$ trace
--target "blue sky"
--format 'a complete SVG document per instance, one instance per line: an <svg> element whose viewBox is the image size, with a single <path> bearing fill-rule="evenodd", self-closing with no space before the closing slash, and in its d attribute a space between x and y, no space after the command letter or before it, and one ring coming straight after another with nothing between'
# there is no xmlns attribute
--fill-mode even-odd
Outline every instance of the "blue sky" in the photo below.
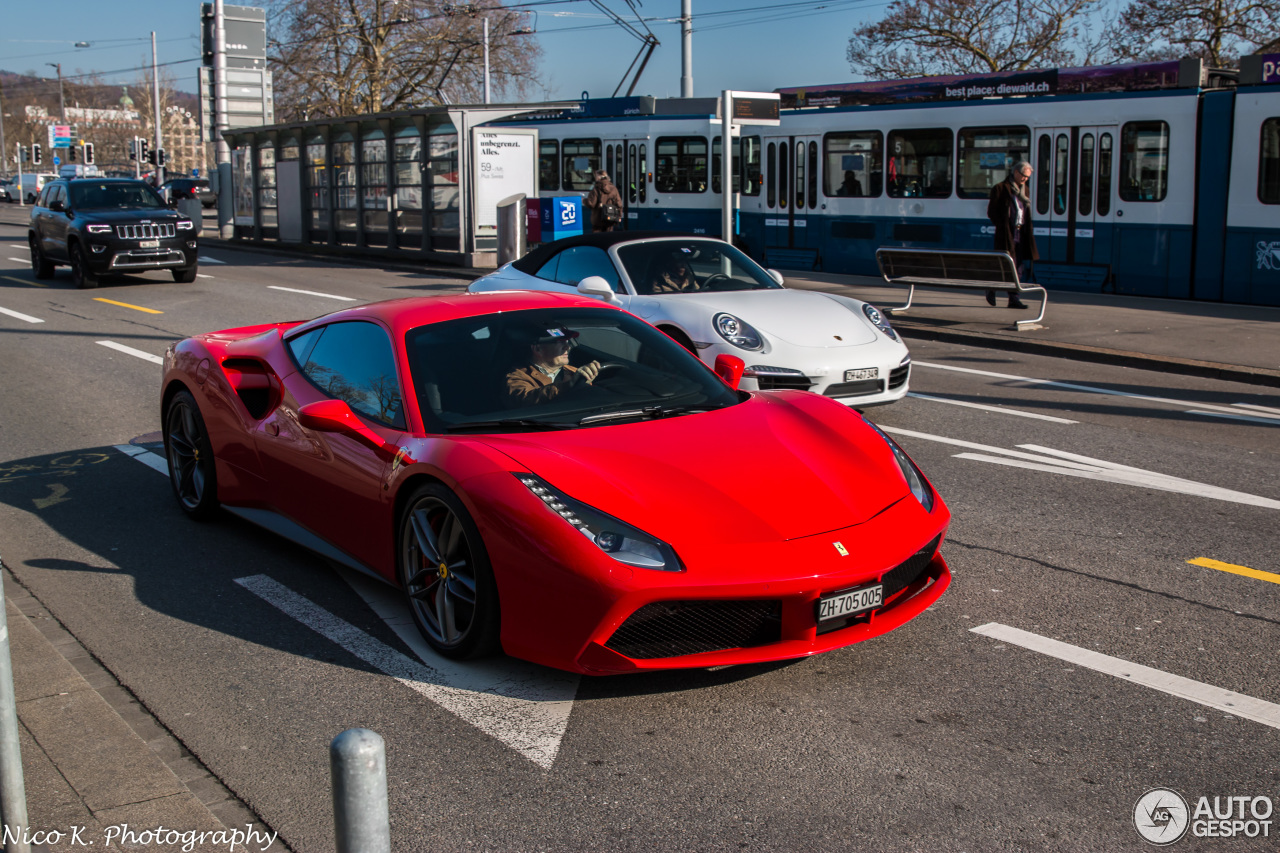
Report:
<svg viewBox="0 0 1280 853"><path fill-rule="evenodd" d="M0 69L54 78L57 72L45 63L61 62L64 77L98 70L107 82L135 82L141 66L150 64L150 31L155 30L159 63L168 63L179 89L195 93L199 51L199 0L7 0L0 22ZM888 0L776 0L771 4L764 0L694 0L693 80L695 96L714 96L724 88L765 91L782 86L853 80L844 57L848 39L856 25L883 15ZM548 99L575 98L585 89L594 97L610 96L642 44L584 0L562 0L537 6L537 37L543 49L542 80ZM635 93L677 97L680 85L680 0L644 0L639 8L660 41ZM606 0L608 7L620 13L629 12L623 0ZM77 41L90 42L89 48L75 48Z"/></svg>

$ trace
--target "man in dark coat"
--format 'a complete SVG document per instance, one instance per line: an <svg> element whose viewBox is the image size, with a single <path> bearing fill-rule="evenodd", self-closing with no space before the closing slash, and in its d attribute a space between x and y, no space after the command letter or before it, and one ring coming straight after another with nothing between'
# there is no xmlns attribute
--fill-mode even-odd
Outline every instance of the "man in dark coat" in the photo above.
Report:
<svg viewBox="0 0 1280 853"><path fill-rule="evenodd" d="M1031 271L1031 262L1038 259L1031 218L1031 206L1029 194L1029 179L1033 171L1032 166L1023 160L1014 165L1005 179L990 190L987 216L995 229L994 240L994 250L1006 252L1014 259L1020 280L1025 280ZM1020 300L1016 292L1010 292L1008 307L1025 309L1027 305ZM987 302L992 306L996 305L995 290L987 290L986 295Z"/></svg>
<svg viewBox="0 0 1280 853"><path fill-rule="evenodd" d="M595 185L584 201L585 206L591 211L592 232L604 232L611 231L621 222L623 201L619 191L605 170L598 170L594 173Z"/></svg>

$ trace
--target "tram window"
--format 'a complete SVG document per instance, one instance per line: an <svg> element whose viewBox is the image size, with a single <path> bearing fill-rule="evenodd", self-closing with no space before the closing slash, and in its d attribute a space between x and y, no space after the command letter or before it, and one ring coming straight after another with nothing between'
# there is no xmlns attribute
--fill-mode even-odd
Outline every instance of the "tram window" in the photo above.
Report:
<svg viewBox="0 0 1280 853"><path fill-rule="evenodd" d="M817 207L818 186L818 150L816 141L809 142L809 166L808 195L809 200L808 205L811 210Z"/></svg>
<svg viewBox="0 0 1280 853"><path fill-rule="evenodd" d="M1050 155L1051 143L1049 135L1045 134L1040 137L1038 142L1037 161L1036 171L1039 176L1037 180L1037 214L1044 215L1048 213L1051 181L1051 160Z"/></svg>
<svg viewBox="0 0 1280 853"><path fill-rule="evenodd" d="M824 192L829 197L880 197L882 190L883 166L883 137L879 131L828 132L824 137L823 145L825 170L824 177Z"/></svg>
<svg viewBox="0 0 1280 853"><path fill-rule="evenodd" d="M742 158L742 195L759 196L763 179L761 169L761 140L759 135L741 138L740 143Z"/></svg>
<svg viewBox="0 0 1280 853"><path fill-rule="evenodd" d="M776 164L776 145L772 141L768 146L767 152L768 172L767 199L767 206L771 208L776 205L775 178L777 173Z"/></svg>
<svg viewBox="0 0 1280 853"><path fill-rule="evenodd" d="M655 145L655 191L669 193L701 193L707 190L707 140L703 137L692 136L688 137L667 137L657 139Z"/></svg>
<svg viewBox="0 0 1280 853"><path fill-rule="evenodd" d="M1266 119L1262 124L1260 146L1258 197L1263 204L1280 204L1280 117Z"/></svg>
<svg viewBox="0 0 1280 853"><path fill-rule="evenodd" d="M1054 213L1061 215L1067 212L1069 149L1069 143L1067 134L1057 134L1055 146L1055 166L1053 204Z"/></svg>
<svg viewBox="0 0 1280 853"><path fill-rule="evenodd" d="M637 198L636 145L631 143L628 150L628 201L632 203L636 202Z"/></svg>
<svg viewBox="0 0 1280 853"><path fill-rule="evenodd" d="M554 192L560 189L559 166L559 146L557 140L540 140L539 145L539 185L541 190Z"/></svg>
<svg viewBox="0 0 1280 853"><path fill-rule="evenodd" d="M562 190L590 191L594 184L593 172L601 168L601 142L597 139L567 139L562 142L563 179Z"/></svg>
<svg viewBox="0 0 1280 853"><path fill-rule="evenodd" d="M650 176L648 172L647 163L647 145L641 144L639 148L639 201L642 203L646 201L647 193L647 187Z"/></svg>
<svg viewBox="0 0 1280 853"><path fill-rule="evenodd" d="M1097 201L1096 206L1097 215L1102 216L1108 215L1110 210L1110 198L1112 179L1112 169L1113 141L1111 133L1102 133L1099 138Z"/></svg>
<svg viewBox="0 0 1280 853"><path fill-rule="evenodd" d="M1030 129L1024 126L962 128L958 135L958 195L963 198L988 198L992 188L1004 179L1014 164L1020 161L1030 161Z"/></svg>
<svg viewBox="0 0 1280 853"><path fill-rule="evenodd" d="M712 147L711 170L711 185L713 193L721 193L722 182L721 137L713 137ZM733 162L731 168L732 192L740 192L741 153L741 140L734 140L733 149Z"/></svg>
<svg viewBox="0 0 1280 853"><path fill-rule="evenodd" d="M805 205L804 199L805 183L805 144L802 142L797 142L796 147L794 166L795 176L795 207L798 209L803 209Z"/></svg>
<svg viewBox="0 0 1280 853"><path fill-rule="evenodd" d="M948 198L952 193L952 160L953 134L949 128L933 129L893 130L888 134L887 193L890 197L901 198L905 197Z"/></svg>
<svg viewBox="0 0 1280 853"><path fill-rule="evenodd" d="M1163 121L1126 122L1121 131L1119 193L1122 200L1134 202L1160 202L1167 196L1168 179L1169 125Z"/></svg>
<svg viewBox="0 0 1280 853"><path fill-rule="evenodd" d="M789 173L787 164L788 158L788 144L780 143L778 147L778 170L777 175L778 195L778 208L785 209L788 205L788 187Z"/></svg>
<svg viewBox="0 0 1280 853"><path fill-rule="evenodd" d="M1087 133L1081 137L1080 152L1080 175L1077 208L1079 216L1088 216L1092 215L1094 187L1094 170L1095 142L1093 134Z"/></svg>

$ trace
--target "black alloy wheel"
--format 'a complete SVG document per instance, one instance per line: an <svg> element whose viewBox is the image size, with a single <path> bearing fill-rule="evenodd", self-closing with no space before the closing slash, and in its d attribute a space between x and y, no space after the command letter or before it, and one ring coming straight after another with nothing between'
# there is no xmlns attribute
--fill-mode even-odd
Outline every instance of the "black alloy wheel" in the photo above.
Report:
<svg viewBox="0 0 1280 853"><path fill-rule="evenodd" d="M495 652L499 647L499 613L497 589L479 531L459 497L440 483L427 483L416 490L407 502L400 524L398 571L401 583L408 596L414 620L426 640L438 653L453 659L477 658Z"/></svg>
<svg viewBox="0 0 1280 853"><path fill-rule="evenodd" d="M72 246L70 253L73 283L80 289L89 289L98 287L98 279L89 268L84 250L81 245L77 243Z"/></svg>
<svg viewBox="0 0 1280 853"><path fill-rule="evenodd" d="M206 520L214 516L218 507L215 460L206 426L194 397L186 389L176 393L170 403L164 421L164 437L171 485L183 511L195 520Z"/></svg>
<svg viewBox="0 0 1280 853"><path fill-rule="evenodd" d="M38 279L47 279L52 278L54 271L54 264L48 260L39 247L39 242L35 235L29 235L29 251L34 277Z"/></svg>

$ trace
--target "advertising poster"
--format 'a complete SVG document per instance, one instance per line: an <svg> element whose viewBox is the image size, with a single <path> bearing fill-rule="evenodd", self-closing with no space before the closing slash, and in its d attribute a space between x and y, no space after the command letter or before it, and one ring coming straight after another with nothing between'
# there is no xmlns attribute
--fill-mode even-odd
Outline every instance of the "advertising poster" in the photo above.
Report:
<svg viewBox="0 0 1280 853"><path fill-rule="evenodd" d="M519 192L533 198L537 192L537 139L534 134L500 130L474 129L475 218L477 234L496 234L497 202Z"/></svg>

